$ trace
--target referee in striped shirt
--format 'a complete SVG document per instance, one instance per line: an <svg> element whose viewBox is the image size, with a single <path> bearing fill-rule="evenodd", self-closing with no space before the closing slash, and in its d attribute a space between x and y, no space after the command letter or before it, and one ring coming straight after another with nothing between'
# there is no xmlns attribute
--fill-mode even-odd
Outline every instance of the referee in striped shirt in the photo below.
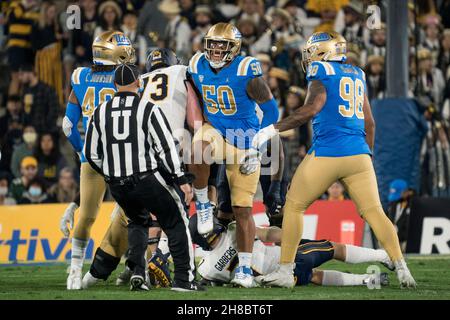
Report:
<svg viewBox="0 0 450 320"><path fill-rule="evenodd" d="M145 254L148 238L148 229L151 224L150 212L156 216L169 241L169 247L175 266L175 272L172 290L181 291L192 291L201 290L194 280L194 259L193 250L186 213L186 205L193 199L189 176L185 175L168 122L158 106L139 99L138 92L140 87L139 72L136 66L125 64L119 66L115 72L116 93L112 99L99 105L94 112L87 129L84 153L87 160L94 169L105 177L114 198L124 211L130 221L128 225L129 256L126 263L133 272L131 279L131 290L148 290L145 284Z"/></svg>

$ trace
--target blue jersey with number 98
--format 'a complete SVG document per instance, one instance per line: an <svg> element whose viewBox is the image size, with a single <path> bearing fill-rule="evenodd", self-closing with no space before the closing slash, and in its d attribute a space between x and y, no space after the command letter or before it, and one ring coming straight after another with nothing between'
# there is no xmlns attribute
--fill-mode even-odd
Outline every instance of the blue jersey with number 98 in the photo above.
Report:
<svg viewBox="0 0 450 320"><path fill-rule="evenodd" d="M259 61L253 57L244 57L238 56L229 64L216 73L210 66L203 53L198 53L191 58L188 71L202 96L203 104L203 111L208 120L214 128L218 130L226 139L230 143L241 149L245 149L249 148L252 137L260 128L260 123L256 113L256 103L247 94L247 84L251 79L262 76L262 71Z"/></svg>
<svg viewBox="0 0 450 320"><path fill-rule="evenodd" d="M307 73L307 81L319 80L325 87L327 96L325 104L320 112L314 116L312 121L313 129L313 144L309 152L311 154L314 150L316 156L338 157L362 154L371 154L371 151L365 140L364 117L363 108L366 89L365 77L364 73L360 68L350 65L337 62L319 62L315 61L309 65Z"/></svg>

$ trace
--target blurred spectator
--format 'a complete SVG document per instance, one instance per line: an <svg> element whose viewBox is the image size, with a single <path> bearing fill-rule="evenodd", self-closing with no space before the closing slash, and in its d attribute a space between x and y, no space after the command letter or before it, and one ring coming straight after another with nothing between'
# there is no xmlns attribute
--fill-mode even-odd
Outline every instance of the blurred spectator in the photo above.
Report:
<svg viewBox="0 0 450 320"><path fill-rule="evenodd" d="M145 1L141 0L116 0L116 1L119 5L123 13L124 12L137 12L142 9L143 6Z"/></svg>
<svg viewBox="0 0 450 320"><path fill-rule="evenodd" d="M81 29L77 29L73 31L72 45L73 47L74 61L77 66L88 66L92 64L92 52L91 48L94 38L94 32L96 28L98 19L97 14L97 2L94 0L80 0L81 16Z"/></svg>
<svg viewBox="0 0 450 320"><path fill-rule="evenodd" d="M253 45L250 51L251 54L254 55L261 52L267 53L271 53L274 57L279 54L285 49L284 46L286 39L295 33L295 29L292 23L292 18L289 13L285 9L277 8L272 11L270 29L267 29L261 36ZM283 59L281 60L287 70L286 64L288 59ZM280 64L275 61L275 65L282 67L281 62Z"/></svg>
<svg viewBox="0 0 450 320"><path fill-rule="evenodd" d="M440 38L439 40L441 28L440 24L439 17L435 15L429 15L425 17L424 25L425 37L422 46L430 51L432 56L433 64L436 64L437 58L439 54L440 48Z"/></svg>
<svg viewBox="0 0 450 320"><path fill-rule="evenodd" d="M138 34L137 27L137 13L133 11L129 11L125 13L123 19L123 23L121 28L124 33L130 40L135 50L137 59L136 64L143 70L145 69L147 48L147 44L144 36Z"/></svg>
<svg viewBox="0 0 450 320"><path fill-rule="evenodd" d="M122 11L118 4L113 1L104 1L99 7L98 11L99 21L98 19L99 25L95 28L94 35L94 39L104 32L106 31L121 30L121 23L120 23L122 15Z"/></svg>
<svg viewBox="0 0 450 320"><path fill-rule="evenodd" d="M445 0L441 1L441 7L440 5L439 13L442 18L442 22L445 28L450 28L450 0Z"/></svg>
<svg viewBox="0 0 450 320"><path fill-rule="evenodd" d="M66 166L66 161L61 154L58 146L55 141L55 137L50 133L45 133L40 135L40 138L35 152L35 156L38 161L38 175L43 178L48 185L55 183L57 179L59 171Z"/></svg>
<svg viewBox="0 0 450 320"><path fill-rule="evenodd" d="M62 30L57 19L56 5L51 1L44 1L41 6L41 10L39 22L34 28L32 41L34 50L36 50L36 60L35 58L36 73L39 80L53 88L56 92L58 96L59 106L63 105L64 102L61 55L62 51L61 46L61 40L63 37Z"/></svg>
<svg viewBox="0 0 450 320"><path fill-rule="evenodd" d="M16 203L15 199L11 197L9 190L9 180L7 176L8 175L2 174L0 176L0 206L3 205L15 205Z"/></svg>
<svg viewBox="0 0 450 320"><path fill-rule="evenodd" d="M238 0L238 5L241 11L237 15L232 21L233 25L234 24L241 19L247 18L252 20L257 27L257 35L258 37L269 28L269 22L265 19L264 14L264 0Z"/></svg>
<svg viewBox="0 0 450 320"><path fill-rule="evenodd" d="M259 61L261 65L263 75L262 76L264 80L268 83L269 81L269 72L273 65L271 59L269 55L264 53L260 53L255 56Z"/></svg>
<svg viewBox="0 0 450 320"><path fill-rule="evenodd" d="M58 203L69 203L74 201L77 195L78 190L78 186L74 179L72 170L66 167L59 172L58 182L48 189L48 193L52 200Z"/></svg>
<svg viewBox="0 0 450 320"><path fill-rule="evenodd" d="M307 124L295 129L289 130L281 134L283 144L283 148L285 156L285 165L284 180L290 181L297 167L306 155L306 152L310 143L309 124ZM305 90L295 86L291 86L288 90L286 101L286 106L280 114L283 119L290 115L303 105L306 94Z"/></svg>
<svg viewBox="0 0 450 320"><path fill-rule="evenodd" d="M320 23L314 30L314 32L327 31L334 31L341 32L345 26L344 14L342 8L348 4L350 0L307 0L305 8L310 11L316 13L320 15Z"/></svg>
<svg viewBox="0 0 450 320"><path fill-rule="evenodd" d="M209 6L205 5L196 6L195 11L195 21L196 27L192 33L193 40L192 41L193 45L192 52L203 51L203 39L209 29L212 25L212 12ZM240 29L240 30L242 34L242 30ZM243 41L245 39L243 36Z"/></svg>
<svg viewBox="0 0 450 320"><path fill-rule="evenodd" d="M309 18L305 10L297 5L298 1L293 0L285 1L277 1L280 2L285 2L285 4L281 6L289 13L293 20L293 24L297 32L302 35L303 38L308 38L312 34L315 27L320 23L320 19L312 16Z"/></svg>
<svg viewBox="0 0 450 320"><path fill-rule="evenodd" d="M160 11L164 14L168 21L164 35L165 47L173 50L180 59L185 63L187 63L191 57L192 44L191 41L191 30L187 20L180 15L181 10L177 0L163 0L158 7Z"/></svg>
<svg viewBox="0 0 450 320"><path fill-rule="evenodd" d="M235 23L238 29L242 35L241 54L245 56L248 55L257 55L256 51L253 46L258 38L257 33L257 26L252 19L248 18L241 18Z"/></svg>
<svg viewBox="0 0 450 320"><path fill-rule="evenodd" d="M23 143L15 147L12 155L11 162L11 171L15 178L20 177L21 173L21 166L22 160L26 157L32 156L37 143L37 138L38 136L34 127L30 125L24 128L23 133Z"/></svg>
<svg viewBox="0 0 450 320"><path fill-rule="evenodd" d="M193 0L178 0L180 7L181 10L180 15L186 19L189 24L189 25L192 30L196 28L197 26L195 15L196 7L195 1Z"/></svg>
<svg viewBox="0 0 450 320"><path fill-rule="evenodd" d="M344 15L345 26L343 30L342 29L342 34L349 44L350 43L358 46L358 47L361 52L369 41L369 29L364 27L364 3L359 0L351 0L343 9L345 16Z"/></svg>
<svg viewBox="0 0 450 320"><path fill-rule="evenodd" d="M24 110L30 123L35 127L38 133L46 131L56 131L57 129L56 124L59 108L58 98L55 90L39 80L31 65L26 65L21 68L19 79L24 86L23 94Z"/></svg>
<svg viewBox="0 0 450 320"><path fill-rule="evenodd" d="M447 83L450 78L450 71L449 66L450 68L450 29L445 29L442 36L440 51L438 57L437 67L442 71L442 73L447 80Z"/></svg>
<svg viewBox="0 0 450 320"><path fill-rule="evenodd" d="M376 99L382 98L386 89L386 83L384 69L384 57L376 55L372 55L368 57L368 61L365 69L366 77L366 81L369 101Z"/></svg>
<svg viewBox="0 0 450 320"><path fill-rule="evenodd" d="M360 60L360 55L359 51L348 51L347 54L347 58L345 62L347 64L354 66L361 67L362 65L361 58Z"/></svg>
<svg viewBox="0 0 450 320"><path fill-rule="evenodd" d="M268 85L271 90L274 97L278 102L278 105L285 105L286 94L289 84L289 73L285 70L276 67L272 67L269 72Z"/></svg>
<svg viewBox="0 0 450 320"><path fill-rule="evenodd" d="M370 37L370 41L367 53L368 56L373 55L382 56L382 57L386 56L386 27L384 23L382 23L380 29L376 29L372 30Z"/></svg>
<svg viewBox="0 0 450 320"><path fill-rule="evenodd" d="M438 110L441 106L443 97L443 93L445 88L445 81L441 71L433 66L432 56L430 51L427 49L422 49L418 51L419 67L418 65L419 86L418 91L420 96L424 96L428 97Z"/></svg>
<svg viewBox="0 0 450 320"><path fill-rule="evenodd" d="M147 42L148 48L148 52L164 45L164 37L165 31L167 24L167 20L165 16L158 8L162 0L146 0L143 7L140 12L138 20L138 33L144 36Z"/></svg>
<svg viewBox="0 0 450 320"><path fill-rule="evenodd" d="M328 197L326 198L330 201L341 201L345 199L344 192L344 188L341 183L337 181L338 182L334 182L328 189L327 191Z"/></svg>
<svg viewBox="0 0 450 320"><path fill-rule="evenodd" d="M31 180L28 187L24 193L23 196L19 202L19 204L35 204L50 203L53 201L46 192L46 188L44 179L37 177Z"/></svg>
<svg viewBox="0 0 450 320"><path fill-rule="evenodd" d="M406 242L408 234L409 221L410 209L410 201L413 195L413 191L408 190L408 185L406 181L402 179L396 179L391 182L389 186L388 202L388 207L387 214L389 218L396 227L400 243L403 251L405 250L406 246Z"/></svg>
<svg viewBox="0 0 450 320"><path fill-rule="evenodd" d="M11 76L11 81L9 87L9 95L15 94L19 94L19 69L25 64L32 64L34 58L31 43L32 28L35 22L37 22L39 18L39 13L36 11L38 2L37 0L22 0L20 1L11 1L6 13L6 25L8 37L7 45L8 63L12 71Z"/></svg>
<svg viewBox="0 0 450 320"><path fill-rule="evenodd" d="M0 137L4 137L8 130L10 125L13 121L19 123L23 125L25 122L25 117L20 96L16 95L10 95L8 99L6 107L6 114L0 117Z"/></svg>
<svg viewBox="0 0 450 320"><path fill-rule="evenodd" d="M23 124L15 120L11 120L8 124L7 130L8 130L4 136L0 136L1 150L0 171L5 171L10 172L10 164L14 149L20 144L22 143L22 134Z"/></svg>
<svg viewBox="0 0 450 320"><path fill-rule="evenodd" d="M37 175L37 162L36 158L30 156L24 158L21 163L21 176L13 180L10 187L10 191L11 195L15 200L19 204L28 188L30 183Z"/></svg>

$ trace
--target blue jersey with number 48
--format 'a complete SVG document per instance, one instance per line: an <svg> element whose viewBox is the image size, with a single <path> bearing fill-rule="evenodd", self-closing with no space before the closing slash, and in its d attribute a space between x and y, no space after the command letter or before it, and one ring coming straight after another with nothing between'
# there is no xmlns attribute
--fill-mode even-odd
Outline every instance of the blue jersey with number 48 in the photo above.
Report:
<svg viewBox="0 0 450 320"><path fill-rule="evenodd" d="M365 140L364 117L363 108L366 89L365 77L364 73L360 68L350 65L337 62L321 62L315 61L309 65L307 73L307 81L319 80L325 87L327 96L325 104L320 112L314 116L312 121L313 129L313 143L311 148L308 153L312 153L314 150L316 156L337 157L348 156L362 154L371 154L370 149Z"/></svg>
<svg viewBox="0 0 450 320"><path fill-rule="evenodd" d="M114 96L116 89L114 83L114 70L102 72L93 72L91 68L85 67L80 67L73 71L71 81L72 89L78 101L78 110L71 110L69 114L66 110L66 116L68 116L74 127L72 130L77 130L76 127L81 115L84 129L86 132L88 121L96 107L105 101L107 101ZM87 162L83 154L81 160L81 162Z"/></svg>
<svg viewBox="0 0 450 320"><path fill-rule="evenodd" d="M190 61L188 71L192 77L197 88L201 94L204 106L203 111L208 120L214 128L218 130L226 139L230 143L241 149L245 149L249 148L252 137L260 128L260 123L256 113L256 103L247 94L247 84L251 79L262 76L262 71L259 61L253 57L246 57L238 56L229 64L216 73L210 66L208 61L203 53L197 53Z"/></svg>

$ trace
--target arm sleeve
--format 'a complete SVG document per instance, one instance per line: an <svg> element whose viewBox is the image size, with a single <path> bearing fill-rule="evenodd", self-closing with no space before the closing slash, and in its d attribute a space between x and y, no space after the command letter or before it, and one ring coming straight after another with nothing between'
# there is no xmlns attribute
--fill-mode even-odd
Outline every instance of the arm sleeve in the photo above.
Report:
<svg viewBox="0 0 450 320"><path fill-rule="evenodd" d="M181 161L178 154L175 139L174 139L166 118L157 106L154 106L149 118L149 122L148 126L153 143L155 153L161 161L167 171L174 176L175 179L182 179L184 176L184 172Z"/></svg>
<svg viewBox="0 0 450 320"><path fill-rule="evenodd" d="M87 160L94 170L96 170L99 174L103 175L102 167L103 157L102 153L103 151L101 139L101 132L99 129L97 118L98 118L98 111L101 107L100 105L94 113L89 122L88 127L86 133L86 139L84 149L84 154Z"/></svg>
<svg viewBox="0 0 450 320"><path fill-rule="evenodd" d="M81 117L81 107L77 104L72 103L68 102L66 109L65 116L63 120L62 128L65 135L66 136L76 152L81 152L83 147L83 142L81 138L80 132L79 132L77 127L79 121Z"/></svg>
<svg viewBox="0 0 450 320"><path fill-rule="evenodd" d="M271 100L267 101L260 105L259 106L263 113L263 116L261 124L261 128L264 128L268 126L277 122L279 117L279 112L277 103L274 97Z"/></svg>

